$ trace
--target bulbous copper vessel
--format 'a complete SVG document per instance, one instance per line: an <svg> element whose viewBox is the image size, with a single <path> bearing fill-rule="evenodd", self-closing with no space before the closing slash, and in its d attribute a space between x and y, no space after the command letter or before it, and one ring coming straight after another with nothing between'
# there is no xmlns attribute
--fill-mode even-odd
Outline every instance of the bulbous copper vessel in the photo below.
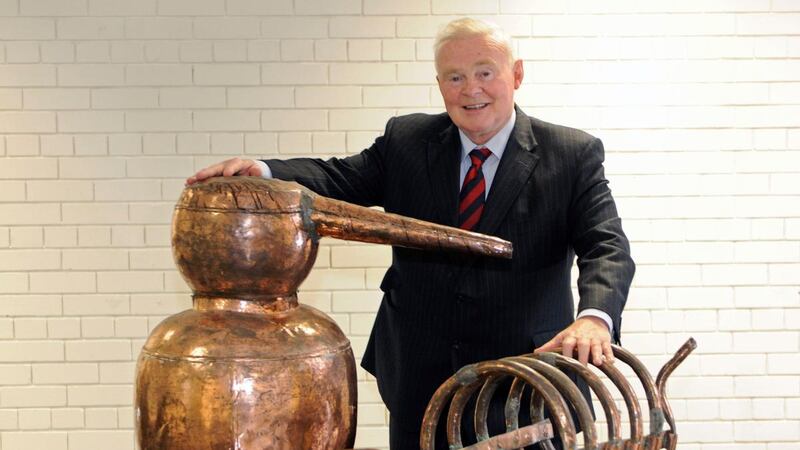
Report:
<svg viewBox="0 0 800 450"><path fill-rule="evenodd" d="M347 338L333 321L315 308L298 304L296 290L313 266L320 236L432 249L446 249L506 257L511 255L510 244L498 239L385 213L318 196L295 183L246 177L218 178L186 187L176 206L172 226L172 243L175 262L193 293L193 308L165 319L152 331L138 359L135 398L138 446L144 450L294 449L298 450L351 448L354 443L357 399L354 358Z"/></svg>

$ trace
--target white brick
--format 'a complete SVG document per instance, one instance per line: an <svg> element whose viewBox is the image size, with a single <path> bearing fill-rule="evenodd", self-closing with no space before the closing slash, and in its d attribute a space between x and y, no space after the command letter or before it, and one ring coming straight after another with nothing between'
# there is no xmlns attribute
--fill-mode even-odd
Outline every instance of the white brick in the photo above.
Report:
<svg viewBox="0 0 800 450"><path fill-rule="evenodd" d="M349 107L357 107L361 105L362 101L361 88L357 87L301 87L296 90L296 98L297 106L303 108L326 108Z"/></svg>
<svg viewBox="0 0 800 450"><path fill-rule="evenodd" d="M410 0L403 2L397 2L390 0L364 0L364 14L371 15L387 15L426 14L430 12L430 4L431 0Z"/></svg>
<svg viewBox="0 0 800 450"><path fill-rule="evenodd" d="M8 18L0 18L0 40L50 39L54 39L55 35L55 22L51 19Z"/></svg>
<svg viewBox="0 0 800 450"><path fill-rule="evenodd" d="M0 112L0 133L20 132L27 133L52 132L56 131L55 124L55 114L48 112Z"/></svg>
<svg viewBox="0 0 800 450"><path fill-rule="evenodd" d="M210 150L210 139L208 133L193 133L191 134L178 134L177 139L177 152L180 154L207 154Z"/></svg>
<svg viewBox="0 0 800 450"><path fill-rule="evenodd" d="M261 112L261 129L267 131L308 131L327 130L327 112L323 110L266 110Z"/></svg>
<svg viewBox="0 0 800 450"><path fill-rule="evenodd" d="M30 275L30 286L31 292L38 293L89 293L95 291L95 274L92 272L32 272Z"/></svg>
<svg viewBox="0 0 800 450"><path fill-rule="evenodd" d="M130 212L130 217L129 222L134 223L143 223L160 224L169 223L172 215L172 211L174 207L174 202L170 202L168 203L153 204L149 203L137 203L131 204L129 208Z"/></svg>
<svg viewBox="0 0 800 450"><path fill-rule="evenodd" d="M399 107L428 106L428 88L420 86L402 86L397 88L383 87L367 87L364 91L364 104L368 107Z"/></svg>
<svg viewBox="0 0 800 450"><path fill-rule="evenodd" d="M85 418L86 428L95 429L112 429L116 428L117 420L117 413L116 408L87 408L85 411ZM105 445L109 444L106 440Z"/></svg>
<svg viewBox="0 0 800 450"><path fill-rule="evenodd" d="M74 137L75 154L80 156L93 155L105 155L108 153L107 148L107 135L87 135L81 134Z"/></svg>
<svg viewBox="0 0 800 450"><path fill-rule="evenodd" d="M163 276L161 272L101 272L97 274L97 286L98 292L116 293L137 292L158 292L163 290L164 286Z"/></svg>
<svg viewBox="0 0 800 450"><path fill-rule="evenodd" d="M71 39L75 40L79 39L83 40L90 39L121 39L124 35L124 20L121 18L92 18L81 17L77 18L68 18L58 19L57 24L58 35L59 39Z"/></svg>
<svg viewBox="0 0 800 450"><path fill-rule="evenodd" d="M88 9L90 15L103 16L144 16L156 14L156 0L143 0L133 3L122 0L89 0Z"/></svg>
<svg viewBox="0 0 800 450"><path fill-rule="evenodd" d="M101 247L110 245L110 228L103 226L84 226L78 228L78 243L80 247Z"/></svg>
<svg viewBox="0 0 800 450"><path fill-rule="evenodd" d="M800 373L800 366L798 365L797 354L769 354L767 357L767 372L770 374L795 375Z"/></svg>
<svg viewBox="0 0 800 450"><path fill-rule="evenodd" d="M76 111L63 111L57 113L58 117L59 131L64 132L104 132L123 131L125 128L125 122L122 112Z"/></svg>
<svg viewBox="0 0 800 450"><path fill-rule="evenodd" d="M311 153L311 133L280 133L278 142L279 152L282 154L306 154Z"/></svg>
<svg viewBox="0 0 800 450"><path fill-rule="evenodd" d="M191 295L168 293L161 294L133 294L131 300L131 313L135 314L160 315L173 314L191 307Z"/></svg>
<svg viewBox="0 0 800 450"><path fill-rule="evenodd" d="M798 351L798 333L787 331L782 331L778 332L738 332L733 334L733 351L737 353L760 353L767 349L772 353L786 353Z"/></svg>
<svg viewBox="0 0 800 450"><path fill-rule="evenodd" d="M0 361L7 362L24 362L47 361L60 361L64 359L64 348L62 342L48 341L16 341L14 342L0 342Z"/></svg>
<svg viewBox="0 0 800 450"><path fill-rule="evenodd" d="M192 120L191 113L187 111L163 111L153 110L151 111L133 111L125 113L125 129L128 131L188 131L192 129Z"/></svg>
<svg viewBox="0 0 800 450"><path fill-rule="evenodd" d="M112 448L122 450L134 450L134 438L132 430L110 430L108 431L71 431L69 434L69 442L70 448L88 449L91 448Z"/></svg>
<svg viewBox="0 0 800 450"><path fill-rule="evenodd" d="M92 340L90 341L69 341L65 342L65 349L66 359L70 361L127 361L131 359L131 349L128 341L120 340Z"/></svg>
<svg viewBox="0 0 800 450"><path fill-rule="evenodd" d="M70 224L98 224L102 223L111 224L125 222L128 218L128 209L126 204L116 203L73 203L62 205L62 211L63 215L62 219L63 223Z"/></svg>
<svg viewBox="0 0 800 450"><path fill-rule="evenodd" d="M344 313L376 313L382 298L381 292L359 291L344 291L342 292L334 292L332 298L332 311Z"/></svg>
<svg viewBox="0 0 800 450"><path fill-rule="evenodd" d="M213 60L213 51L211 43L202 41L188 41L186 42L182 42L179 47L179 55L181 61L192 62L209 62Z"/></svg>
<svg viewBox="0 0 800 450"><path fill-rule="evenodd" d="M168 133L150 133L143 136L143 153L151 155L161 155L176 154L176 139L174 134Z"/></svg>
<svg viewBox="0 0 800 450"><path fill-rule="evenodd" d="M57 156L72 155L74 152L74 148L72 136L66 135L42 135L40 139L41 154L47 156Z"/></svg>
<svg viewBox="0 0 800 450"><path fill-rule="evenodd" d="M311 40L287 40L282 42L281 40L280 47L281 60L286 61L314 61L314 42Z"/></svg>
<svg viewBox="0 0 800 450"><path fill-rule="evenodd" d="M751 422L739 422L735 423L734 439L738 441L755 441L757 442L766 440L775 441L788 441L797 442L800 438L800 430L796 422L788 421L775 422L759 421Z"/></svg>
<svg viewBox="0 0 800 450"><path fill-rule="evenodd" d="M48 316L61 314L61 303L60 296L56 295L4 295L0 297L0 313L4 316ZM0 281L13 283L12 277L5 277L5 275L16 275L14 274L0 274Z"/></svg>
<svg viewBox="0 0 800 450"><path fill-rule="evenodd" d="M127 314L131 311L129 297L126 295L120 295L103 294L99 295L64 295L63 301L64 315L72 316L95 315L118 315Z"/></svg>
<svg viewBox="0 0 800 450"><path fill-rule="evenodd" d="M753 330L779 330L785 328L784 319L784 310L777 309L773 310L753 310Z"/></svg>
<svg viewBox="0 0 800 450"><path fill-rule="evenodd" d="M225 11L224 0L200 0L196 1L188 0L159 0L157 12L160 15L222 15Z"/></svg>
<svg viewBox="0 0 800 450"><path fill-rule="evenodd" d="M260 37L259 19L247 17L224 17L222 18L196 18L194 21L194 37L201 39L248 39Z"/></svg>
<svg viewBox="0 0 800 450"><path fill-rule="evenodd" d="M53 41L43 42L40 45L41 60L44 62L55 63L63 63L74 62L75 58L75 53L74 46L71 42Z"/></svg>
<svg viewBox="0 0 800 450"><path fill-rule="evenodd" d="M81 335L86 338L103 338L114 337L114 320L110 317L86 317L81 319Z"/></svg>
<svg viewBox="0 0 800 450"><path fill-rule="evenodd" d="M83 428L84 424L83 415L83 409L77 408L61 408L57 409L51 409L52 425L53 429L62 429Z"/></svg>
<svg viewBox="0 0 800 450"><path fill-rule="evenodd" d="M111 61L117 63L132 63L144 61L144 45L140 42L116 41L111 44Z"/></svg>
<svg viewBox="0 0 800 450"><path fill-rule="evenodd" d="M28 199L32 201L89 201L93 200L93 194L92 183L87 181L30 181L26 183L27 189Z"/></svg>
<svg viewBox="0 0 800 450"><path fill-rule="evenodd" d="M331 84L363 84L367 85L376 84L394 84L396 81L396 66L392 63L331 63L330 68L330 80Z"/></svg>
<svg viewBox="0 0 800 450"><path fill-rule="evenodd" d="M247 40L247 57L249 61L276 61L280 60L280 41L274 40Z"/></svg>
<svg viewBox="0 0 800 450"><path fill-rule="evenodd" d="M56 364L35 364L32 366L33 372L33 383L43 385L49 384L52 385L82 384L95 383L98 381L98 368L97 364L91 363L60 363Z"/></svg>
<svg viewBox="0 0 800 450"><path fill-rule="evenodd" d="M89 107L89 89L40 89L30 88L23 90L23 99L26 109L45 109L49 110L58 109L84 109Z"/></svg>
<svg viewBox="0 0 800 450"><path fill-rule="evenodd" d="M144 54L146 62L157 63L175 63L180 61L180 46L177 42L171 41L149 41L144 44Z"/></svg>
<svg viewBox="0 0 800 450"><path fill-rule="evenodd" d="M227 89L227 103L229 107L238 108L286 108L295 106L294 96L294 92L291 88L285 87L259 87L245 88L234 87ZM299 88L299 90L314 89L331 89L329 88Z"/></svg>
<svg viewBox="0 0 800 450"><path fill-rule="evenodd" d="M15 339L42 339L47 338L47 323L45 319L37 318L18 318L14 320L14 335Z"/></svg>
<svg viewBox="0 0 800 450"><path fill-rule="evenodd" d="M723 310L719 311L719 319L718 326L720 330L732 331L735 330L752 330L752 315L750 310L744 310L730 309L728 310Z"/></svg>
<svg viewBox="0 0 800 450"><path fill-rule="evenodd" d="M267 2L256 0L228 0L227 5L227 14L232 15L259 16L282 15L290 15L293 11L293 4L292 0L274 0Z"/></svg>
<svg viewBox="0 0 800 450"><path fill-rule="evenodd" d="M9 42L5 44L6 52L6 60L10 63L35 63L39 62L39 47L37 43L29 42Z"/></svg>
<svg viewBox="0 0 800 450"><path fill-rule="evenodd" d="M260 83L259 66L256 64L196 64L194 67L194 83L201 85L255 85Z"/></svg>
<svg viewBox="0 0 800 450"><path fill-rule="evenodd" d="M91 99L93 109L121 109L152 108L158 106L158 91L154 89L138 88L110 88L106 89L96 89L92 90Z"/></svg>
<svg viewBox="0 0 800 450"><path fill-rule="evenodd" d="M23 90L19 89L8 89L2 88L0 91L0 109L22 109L22 94Z"/></svg>
<svg viewBox="0 0 800 450"><path fill-rule="evenodd" d="M721 264L719 265L707 265L702 267L703 280L703 284L708 286L723 285L733 285L737 286L746 285L756 285L765 283L767 278L766 265L748 264Z"/></svg>
<svg viewBox="0 0 800 450"><path fill-rule="evenodd" d="M46 0L20 0L20 14L26 16L75 16L88 14L87 5L85 0L72 0L55 2Z"/></svg>
<svg viewBox="0 0 800 450"><path fill-rule="evenodd" d="M327 39L325 40L318 40L314 42L315 59L319 61L343 61L347 60L347 40L341 39Z"/></svg>
<svg viewBox="0 0 800 450"><path fill-rule="evenodd" d="M50 413L50 409L24 409L19 411L19 428L25 430L48 430L51 428Z"/></svg>
<svg viewBox="0 0 800 450"><path fill-rule="evenodd" d="M22 202L25 200L26 192L26 183L21 181L2 181L0 184L0 201L7 202ZM8 235L7 229L4 233L7 239Z"/></svg>
<svg viewBox="0 0 800 450"><path fill-rule="evenodd" d="M328 37L328 19L324 18L316 18L274 17L261 20L261 37L268 38L288 39L297 38L324 38Z"/></svg>
<svg viewBox="0 0 800 450"><path fill-rule="evenodd" d="M76 60L79 62L92 62L96 63L103 62L110 62L111 58L111 52L109 43L105 42L83 42L76 45Z"/></svg>
<svg viewBox="0 0 800 450"><path fill-rule="evenodd" d="M797 307L800 303L800 293L798 293L796 287L737 287L735 291L737 307L770 308L768 307Z"/></svg>
<svg viewBox="0 0 800 450"><path fill-rule="evenodd" d="M26 385L31 383L31 367L28 365L15 365L3 364L0 368L0 384L7 385Z"/></svg>
<svg viewBox="0 0 800 450"><path fill-rule="evenodd" d="M35 248L42 247L43 242L42 235L42 228L38 227L15 227L10 230L10 246L13 248Z"/></svg>
<svg viewBox="0 0 800 450"><path fill-rule="evenodd" d="M107 181L96 181L94 184L94 196L97 201L130 201L153 200L159 200L161 196L161 187L160 183L149 180L111 180Z"/></svg>
<svg viewBox="0 0 800 450"><path fill-rule="evenodd" d="M244 41L222 41L213 43L213 50L214 60L220 62L247 61L247 43Z"/></svg>
<svg viewBox="0 0 800 450"><path fill-rule="evenodd" d="M0 225L40 224L48 224L57 223L61 220L57 204L48 204L40 203L38 204L0 204Z"/></svg>
<svg viewBox="0 0 800 450"><path fill-rule="evenodd" d="M169 18L159 17L157 18L127 18L125 21L125 37L131 39L192 39L192 20L189 18Z"/></svg>
<svg viewBox="0 0 800 450"><path fill-rule="evenodd" d="M387 109L347 109L345 110L335 110L330 112L330 130L337 130L352 131L359 130L374 131L383 130L389 118L394 115L394 111Z"/></svg>
<svg viewBox="0 0 800 450"><path fill-rule="evenodd" d="M80 337L80 320L76 318L52 318L47 320L47 331L48 337L55 339L63 339L76 338Z"/></svg>
<svg viewBox="0 0 800 450"><path fill-rule="evenodd" d="M259 118L260 114L259 111L240 110L232 110L203 111L195 111L193 115L194 119L194 129L201 131L256 131L260 129Z"/></svg>
<svg viewBox="0 0 800 450"><path fill-rule="evenodd" d="M68 437L67 433L61 432L42 432L38 433L24 432L6 432L2 434L2 448L5 450L26 450L35 449L64 450L68 450Z"/></svg>
<svg viewBox="0 0 800 450"><path fill-rule="evenodd" d="M328 82L328 65L317 63L267 63L261 65L261 83L267 85L293 85L316 84L324 84Z"/></svg>

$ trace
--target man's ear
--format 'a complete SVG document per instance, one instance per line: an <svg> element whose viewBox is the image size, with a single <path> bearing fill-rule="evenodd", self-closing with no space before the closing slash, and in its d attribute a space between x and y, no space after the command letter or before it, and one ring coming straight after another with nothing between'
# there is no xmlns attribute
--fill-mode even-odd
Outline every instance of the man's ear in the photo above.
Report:
<svg viewBox="0 0 800 450"><path fill-rule="evenodd" d="M514 88L517 90L520 86L524 77L524 73L523 62L520 58L514 62L513 68L514 84Z"/></svg>

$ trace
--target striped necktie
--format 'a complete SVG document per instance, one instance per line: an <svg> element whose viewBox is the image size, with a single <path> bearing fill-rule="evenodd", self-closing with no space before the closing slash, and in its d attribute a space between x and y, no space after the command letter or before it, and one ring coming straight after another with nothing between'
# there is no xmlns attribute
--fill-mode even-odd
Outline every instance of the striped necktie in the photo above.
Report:
<svg viewBox="0 0 800 450"><path fill-rule="evenodd" d="M467 230L473 230L477 225L479 221L484 207L486 186L482 170L482 165L492 152L488 149L484 147L472 150L469 154L472 164L466 175L460 193L458 227Z"/></svg>

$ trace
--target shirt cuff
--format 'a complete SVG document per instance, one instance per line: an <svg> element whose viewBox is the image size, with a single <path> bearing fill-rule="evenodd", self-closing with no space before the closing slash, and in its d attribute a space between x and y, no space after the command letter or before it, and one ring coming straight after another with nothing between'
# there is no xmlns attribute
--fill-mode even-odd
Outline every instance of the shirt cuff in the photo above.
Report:
<svg viewBox="0 0 800 450"><path fill-rule="evenodd" d="M270 179L273 178L271 170L267 164L264 161L260 160L254 160L255 164L258 166L261 171L261 177L266 179Z"/></svg>
<svg viewBox="0 0 800 450"><path fill-rule="evenodd" d="M601 318L607 324L610 334L613 335L613 322L610 316L605 312L595 308L588 308L578 313L577 318L588 316Z"/></svg>

